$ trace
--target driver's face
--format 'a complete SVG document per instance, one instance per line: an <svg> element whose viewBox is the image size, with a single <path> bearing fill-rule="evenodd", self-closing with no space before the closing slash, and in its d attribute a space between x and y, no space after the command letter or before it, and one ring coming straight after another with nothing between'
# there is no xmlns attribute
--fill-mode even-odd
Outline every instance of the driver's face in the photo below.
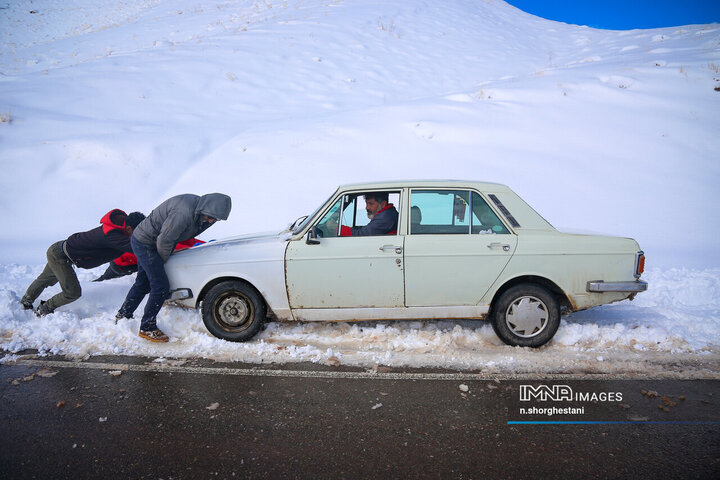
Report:
<svg viewBox="0 0 720 480"><path fill-rule="evenodd" d="M369 219L373 219L374 215L379 211L387 205L387 202L381 201L383 202L379 202L372 198L365 198L366 206L366 211Z"/></svg>

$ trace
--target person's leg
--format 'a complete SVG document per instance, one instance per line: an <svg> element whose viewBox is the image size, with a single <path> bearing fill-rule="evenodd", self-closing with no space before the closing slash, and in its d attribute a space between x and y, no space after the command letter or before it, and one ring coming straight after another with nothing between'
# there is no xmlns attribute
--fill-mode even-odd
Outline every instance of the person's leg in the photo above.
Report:
<svg viewBox="0 0 720 480"><path fill-rule="evenodd" d="M132 318L135 311L140 303L150 290L148 279L143 268L139 266L135 281L125 299L116 316L118 318Z"/></svg>
<svg viewBox="0 0 720 480"><path fill-rule="evenodd" d="M30 285L21 299L21 302L26 309L32 308L34 302L46 288L55 285L58 281L48 263L46 265L43 271Z"/></svg>
<svg viewBox="0 0 720 480"><path fill-rule="evenodd" d="M143 267L147 275L150 285L150 292L143 316L140 329L144 331L150 331L157 330L156 317L169 294L169 281L164 268L164 263L162 259L156 251L152 249L144 260Z"/></svg>
<svg viewBox="0 0 720 480"><path fill-rule="evenodd" d="M71 303L81 297L82 291L80 284L71 262L62 250L62 242L57 242L48 252L48 264L59 282L62 291L49 299L43 306L42 314L50 313L61 306Z"/></svg>
<svg viewBox="0 0 720 480"><path fill-rule="evenodd" d="M20 302L25 306L27 304L31 308L33 303L45 289L56 284L58 280L53 271L50 265L50 258L59 245L61 250L62 241L53 244L49 247L46 253L46 258L48 262L43 271L31 284L27 289Z"/></svg>
<svg viewBox="0 0 720 480"><path fill-rule="evenodd" d="M135 282L116 318L132 314L146 293L150 293L141 322L139 335L149 340L159 342L168 342L168 337L157 328L156 316L169 293L169 283L164 268L164 263L155 248L143 244L132 237L131 244L138 261L138 274Z"/></svg>
<svg viewBox="0 0 720 480"><path fill-rule="evenodd" d="M150 284L145 270L142 264L145 263L149 248L131 237L131 245L134 253L138 259L138 269L135 281L127 295L125 300L117 313L116 318L132 318L133 314L143 299L150 291ZM142 256L143 260L139 260Z"/></svg>

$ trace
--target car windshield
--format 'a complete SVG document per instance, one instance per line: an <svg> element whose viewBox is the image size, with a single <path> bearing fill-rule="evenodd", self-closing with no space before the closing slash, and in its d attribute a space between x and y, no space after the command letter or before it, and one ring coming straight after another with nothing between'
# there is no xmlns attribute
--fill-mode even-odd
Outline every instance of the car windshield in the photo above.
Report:
<svg viewBox="0 0 720 480"><path fill-rule="evenodd" d="M296 234L303 230L308 224L317 214L327 203L330 198L332 198L332 194L326 201L321 203L316 209L313 213L306 217L300 224L296 226L292 232L294 234Z"/></svg>

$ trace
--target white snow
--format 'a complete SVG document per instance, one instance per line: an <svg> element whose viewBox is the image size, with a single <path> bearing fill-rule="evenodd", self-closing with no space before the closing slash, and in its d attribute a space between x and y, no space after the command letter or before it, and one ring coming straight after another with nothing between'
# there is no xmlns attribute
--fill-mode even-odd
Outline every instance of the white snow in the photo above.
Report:
<svg viewBox="0 0 720 480"><path fill-rule="evenodd" d="M315 362L352 365L428 366L506 372L693 372L715 376L720 370L720 224L715 208L720 202L720 25L714 24L648 30L604 31L540 19L500 1L430 0L421 3L397 0L134 0L16 0L0 4L0 206L5 225L0 234L0 345L9 361L26 349L81 358L91 355L142 355L255 362ZM271 324L252 342L237 345L210 337L196 312L164 307L158 323L172 338L166 346L137 338L138 320L113 321L132 279L90 283L102 270L78 270L83 298L39 320L16 302L43 266L49 244L91 227L112 207L147 212L171 194L221 192L231 195L235 205L229 220L212 227L203 239L282 228L297 217L309 213L341 183L409 178L463 178L507 183L559 230L633 236L647 253L649 290L634 300L568 315L551 345L537 351L503 346L485 321L333 324Z"/></svg>

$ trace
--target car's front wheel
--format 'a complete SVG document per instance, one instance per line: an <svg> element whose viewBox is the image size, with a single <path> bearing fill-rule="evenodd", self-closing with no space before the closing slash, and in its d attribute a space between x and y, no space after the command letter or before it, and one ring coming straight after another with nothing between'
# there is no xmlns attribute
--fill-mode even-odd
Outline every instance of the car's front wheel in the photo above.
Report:
<svg viewBox="0 0 720 480"><path fill-rule="evenodd" d="M501 340L505 343L512 346L540 347L546 343L555 335L560 323L560 311L558 301L547 289L535 284L521 284L510 288L500 296L493 308L492 321L493 329Z"/></svg>
<svg viewBox="0 0 720 480"><path fill-rule="evenodd" d="M266 308L264 300L256 290L246 283L239 281L226 281L215 286L207 293L202 304L202 315L204 324L211 334L219 338L231 341L240 342L250 339L261 329L266 313Z"/></svg>

